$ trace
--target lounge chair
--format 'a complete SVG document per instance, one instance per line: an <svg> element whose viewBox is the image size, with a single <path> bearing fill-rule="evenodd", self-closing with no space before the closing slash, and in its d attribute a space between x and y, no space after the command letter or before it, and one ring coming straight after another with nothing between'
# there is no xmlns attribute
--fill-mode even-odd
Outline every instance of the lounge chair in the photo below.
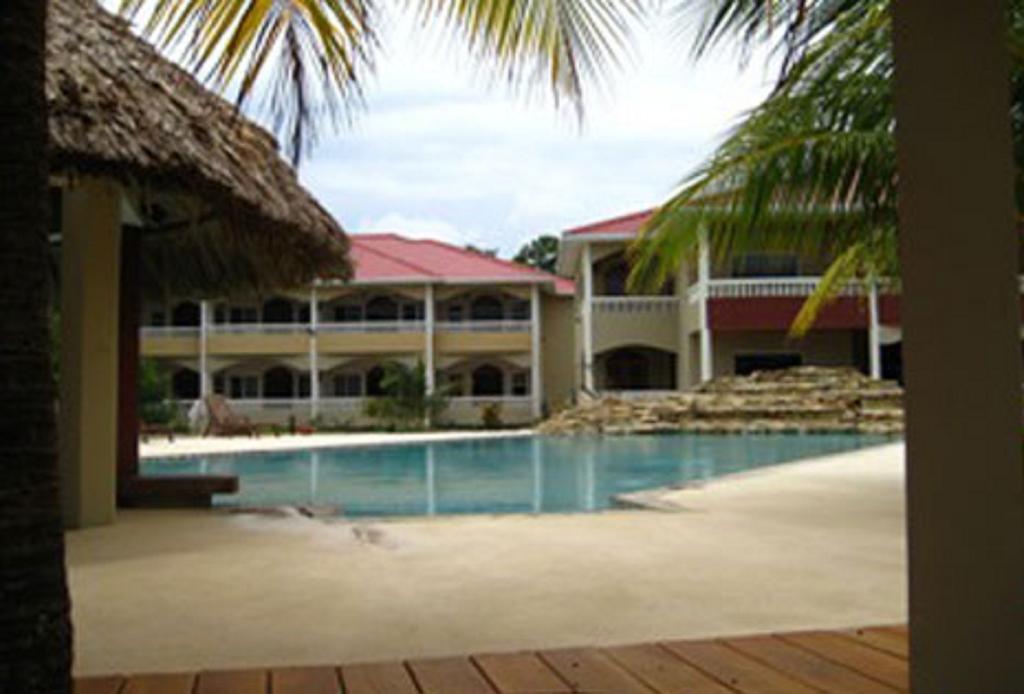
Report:
<svg viewBox="0 0 1024 694"><path fill-rule="evenodd" d="M205 398L208 422L203 435L222 436L231 436L238 435L257 436L258 432L248 417L234 413L225 398L219 395L210 395Z"/></svg>

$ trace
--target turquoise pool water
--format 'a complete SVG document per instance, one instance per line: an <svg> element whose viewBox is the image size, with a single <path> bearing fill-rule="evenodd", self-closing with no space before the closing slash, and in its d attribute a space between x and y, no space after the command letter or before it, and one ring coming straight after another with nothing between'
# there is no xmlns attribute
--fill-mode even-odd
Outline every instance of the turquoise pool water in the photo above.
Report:
<svg viewBox="0 0 1024 694"><path fill-rule="evenodd" d="M890 437L853 435L677 435L582 438L528 437L440 443L211 456L182 459L150 459L142 462L143 474L237 474L240 478L240 493L217 498L217 503L252 506L316 503L338 505L346 516L394 516L477 513L534 513L594 511L611 507L614 494L708 479L735 472L888 442Z"/></svg>

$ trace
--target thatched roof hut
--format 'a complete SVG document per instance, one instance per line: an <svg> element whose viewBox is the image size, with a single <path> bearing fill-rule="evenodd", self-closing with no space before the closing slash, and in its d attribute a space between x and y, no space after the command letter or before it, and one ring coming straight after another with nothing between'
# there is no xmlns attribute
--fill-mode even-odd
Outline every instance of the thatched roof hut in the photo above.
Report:
<svg viewBox="0 0 1024 694"><path fill-rule="evenodd" d="M143 284L148 294L233 293L304 284L317 275L350 276L346 239L337 223L299 184L294 171L280 156L273 136L238 114L236 107L202 87L191 75L162 57L151 45L134 35L125 21L100 9L94 0L50 0L46 84L50 129L52 174L73 181L76 176L95 175L119 180L143 230Z"/></svg>

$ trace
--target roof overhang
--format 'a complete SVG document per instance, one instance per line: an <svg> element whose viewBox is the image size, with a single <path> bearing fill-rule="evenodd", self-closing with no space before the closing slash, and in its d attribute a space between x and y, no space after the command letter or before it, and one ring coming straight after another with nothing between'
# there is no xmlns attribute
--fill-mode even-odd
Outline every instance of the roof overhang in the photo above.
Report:
<svg viewBox="0 0 1024 694"><path fill-rule="evenodd" d="M573 277L581 255L583 246L589 243L612 242L630 242L638 235L634 232L586 233L574 233L570 231L562 233L556 268L558 274L569 278Z"/></svg>

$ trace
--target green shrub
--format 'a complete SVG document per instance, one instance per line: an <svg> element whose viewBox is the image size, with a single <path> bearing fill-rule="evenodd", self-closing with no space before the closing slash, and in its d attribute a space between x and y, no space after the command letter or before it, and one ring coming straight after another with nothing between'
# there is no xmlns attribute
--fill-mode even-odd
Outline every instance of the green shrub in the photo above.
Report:
<svg viewBox="0 0 1024 694"><path fill-rule="evenodd" d="M138 372L138 394L139 416L142 421L148 424L170 425L178 414L173 404L168 401L167 396L170 389L170 380L168 375L154 359L144 358L140 360Z"/></svg>
<svg viewBox="0 0 1024 694"><path fill-rule="evenodd" d="M503 427L503 421L501 415L501 407L500 403L489 403L482 408L481 415L482 426L487 429L497 429Z"/></svg>
<svg viewBox="0 0 1024 694"><path fill-rule="evenodd" d="M435 389L434 393L428 394L425 368L421 360L413 368L396 361L390 361L384 364L384 374L380 385L384 392L383 396L370 399L366 402L365 411L368 416L380 421L382 426L389 431L426 428L444 409L449 404L446 389Z"/></svg>

